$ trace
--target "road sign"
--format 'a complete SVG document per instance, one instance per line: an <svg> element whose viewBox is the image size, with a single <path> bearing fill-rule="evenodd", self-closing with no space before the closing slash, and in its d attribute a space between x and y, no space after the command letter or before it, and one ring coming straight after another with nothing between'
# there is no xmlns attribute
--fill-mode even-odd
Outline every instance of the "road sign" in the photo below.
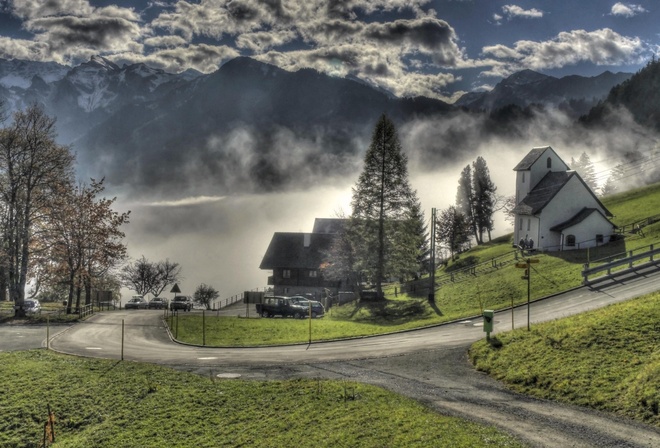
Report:
<svg viewBox="0 0 660 448"><path fill-rule="evenodd" d="M175 283L170 292L171 293L181 293L181 291L177 283Z"/></svg>

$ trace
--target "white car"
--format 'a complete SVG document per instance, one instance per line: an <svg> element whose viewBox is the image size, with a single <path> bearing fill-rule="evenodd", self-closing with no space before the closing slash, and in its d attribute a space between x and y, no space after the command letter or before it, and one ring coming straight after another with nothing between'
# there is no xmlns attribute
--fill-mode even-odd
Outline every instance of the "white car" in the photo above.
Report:
<svg viewBox="0 0 660 448"><path fill-rule="evenodd" d="M125 304L124 308L127 309L144 309L148 308L148 302L141 296L134 296Z"/></svg>

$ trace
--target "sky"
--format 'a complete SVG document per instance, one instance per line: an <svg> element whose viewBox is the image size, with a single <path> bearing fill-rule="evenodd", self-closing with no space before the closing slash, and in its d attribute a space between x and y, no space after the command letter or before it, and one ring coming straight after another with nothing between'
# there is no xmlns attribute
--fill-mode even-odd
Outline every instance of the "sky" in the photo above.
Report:
<svg viewBox="0 0 660 448"><path fill-rule="evenodd" d="M606 71L636 72L657 53L660 42L660 3L656 0L617 1L609 0L328 0L150 0L0 0L0 58L48 61L74 66L100 55L121 64L143 63L175 73L191 69L208 74L236 56L248 56L292 71L308 66L333 76L355 76L399 96L427 96L452 102L465 92L490 89L505 76L525 68L556 76L575 74L594 76ZM266 284L268 272L257 269L274 231L310 232L315 217L333 217L340 213L350 213L351 190L361 169L361 158L356 156L354 177L327 177L301 188L260 194L228 195L202 193L182 198L138 197L130 185L115 189L118 209L131 211L131 223L125 228L130 257L178 261L183 267L182 291L190 295L201 282L218 288L222 299ZM453 203L460 170L478 155L484 156L499 194L511 194L514 186L513 168L533 146L551 145L566 162L587 150L599 171L604 169L600 162L611 162L612 149L647 148L654 141L629 122L607 134L576 136L562 131L566 118L555 114L530 123L517 140L474 141L474 152L448 162L440 159L431 163L420 147L430 148L449 131L480 126L473 118L460 117L444 122L417 121L398 129L403 148L408 153L410 177L428 219L431 208L445 208ZM234 151L249 151L243 140L233 135L217 137ZM293 158L307 144L291 138L280 150ZM496 221L494 236L512 231L500 215ZM358 142L365 150L369 141Z"/></svg>
<svg viewBox="0 0 660 448"><path fill-rule="evenodd" d="M356 76L388 90L399 96L427 96L452 101L467 91L490 89L501 78L521 69L531 69L557 76L568 74L597 75L606 70L635 72L656 53L659 42L660 4L653 0L622 2L610 0L507 0L190 0L0 0L0 57L57 62L68 65L77 65L95 55L102 55L120 64L141 62L172 72L194 69L204 73L212 72L225 62L239 55L249 56L289 70L310 67L337 76Z"/></svg>

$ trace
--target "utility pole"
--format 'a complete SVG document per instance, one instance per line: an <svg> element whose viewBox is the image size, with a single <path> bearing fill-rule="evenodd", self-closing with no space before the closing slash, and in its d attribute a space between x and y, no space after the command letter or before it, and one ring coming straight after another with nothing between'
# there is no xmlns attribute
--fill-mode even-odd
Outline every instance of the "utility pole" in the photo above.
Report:
<svg viewBox="0 0 660 448"><path fill-rule="evenodd" d="M539 259L527 258L524 263L516 263L516 268L522 268L526 269L526 274L525 278L527 279L527 328L530 332L530 306L531 284L531 264L535 263L539 263ZM513 305L512 307L512 323L513 321Z"/></svg>
<svg viewBox="0 0 660 448"><path fill-rule="evenodd" d="M433 303L435 300L435 256L436 234L436 208L432 208L431 227L431 233L430 256L431 257L430 264L430 289L428 297L429 302Z"/></svg>

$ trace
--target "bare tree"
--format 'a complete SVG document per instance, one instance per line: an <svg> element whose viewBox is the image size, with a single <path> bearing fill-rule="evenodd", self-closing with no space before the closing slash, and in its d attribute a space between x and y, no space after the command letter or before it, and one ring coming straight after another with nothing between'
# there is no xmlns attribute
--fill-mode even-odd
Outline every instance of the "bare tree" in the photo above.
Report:
<svg viewBox="0 0 660 448"><path fill-rule="evenodd" d="M219 293L216 289L209 285L202 283L197 288L193 296L195 303L205 306L207 310L211 309L211 303L219 297Z"/></svg>
<svg viewBox="0 0 660 448"><path fill-rule="evenodd" d="M124 266L121 271L120 276L123 285L134 290L141 295L145 295L151 293L156 296L163 292L167 286L181 281L181 269L178 263L170 262L169 259L155 263L148 260L142 255L142 258Z"/></svg>

